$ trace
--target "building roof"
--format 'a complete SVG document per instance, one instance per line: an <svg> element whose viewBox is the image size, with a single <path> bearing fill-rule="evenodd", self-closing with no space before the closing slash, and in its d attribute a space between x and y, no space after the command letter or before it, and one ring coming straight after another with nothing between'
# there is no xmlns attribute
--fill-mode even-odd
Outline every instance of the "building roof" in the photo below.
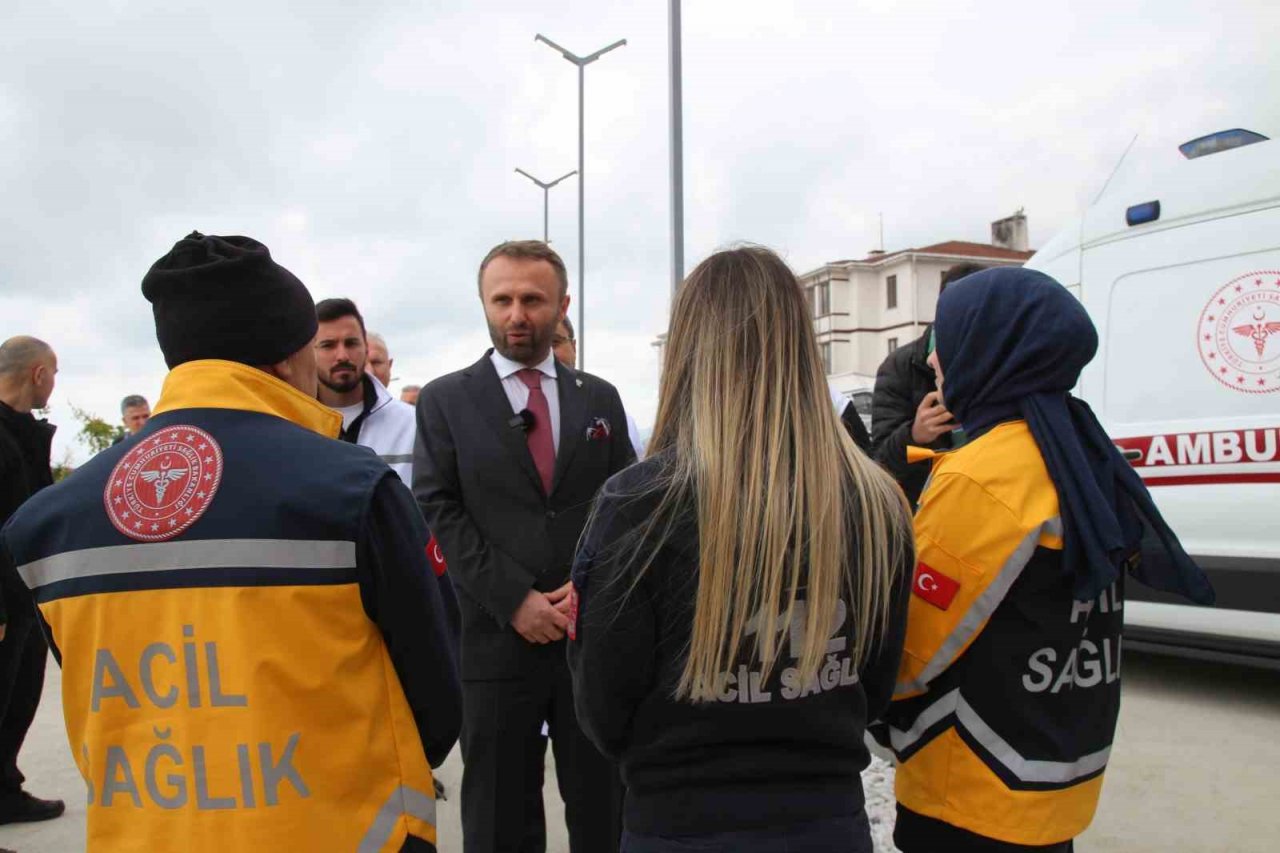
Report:
<svg viewBox="0 0 1280 853"><path fill-rule="evenodd" d="M948 241L913 250L918 253L957 255L1027 261L1035 254L1034 250L1021 251L993 245L961 241Z"/></svg>
<svg viewBox="0 0 1280 853"><path fill-rule="evenodd" d="M910 248L882 254L872 254L860 259L850 259L833 262L838 264L851 263L877 264L889 259L909 253L947 255L992 259L1026 261L1035 254L1034 250L1026 251L1019 251L993 245L966 241L951 240L918 248Z"/></svg>

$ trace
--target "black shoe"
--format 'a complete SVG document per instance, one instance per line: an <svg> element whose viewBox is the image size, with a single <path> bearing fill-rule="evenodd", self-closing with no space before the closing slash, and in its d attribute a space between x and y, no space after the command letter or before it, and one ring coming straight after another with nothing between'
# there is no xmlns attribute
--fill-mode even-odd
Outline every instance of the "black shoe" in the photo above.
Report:
<svg viewBox="0 0 1280 853"><path fill-rule="evenodd" d="M38 798L25 791L0 797L0 824L43 821L57 818L65 812L65 803L61 800L46 800Z"/></svg>

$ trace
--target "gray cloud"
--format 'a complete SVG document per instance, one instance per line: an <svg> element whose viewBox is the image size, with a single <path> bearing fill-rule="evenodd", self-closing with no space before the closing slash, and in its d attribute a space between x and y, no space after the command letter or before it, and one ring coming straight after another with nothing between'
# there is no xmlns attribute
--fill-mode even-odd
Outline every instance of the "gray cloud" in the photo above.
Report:
<svg viewBox="0 0 1280 853"><path fill-rule="evenodd" d="M656 357L648 343L664 326L668 291L665 4L570 3L310 4L301 13L264 3L16 2L8 4L0 43L0 298L1 335L39 333L58 347L63 364L53 417L62 423L60 455L74 432L66 400L112 418L124 393L157 395L164 371L138 284L148 265L190 229L257 236L320 297L349 294L390 342L403 381L421 381L474 360L488 343L473 284L477 261L498 240L541 235L541 194L512 169L553 177L576 167L576 71L532 36L539 31L584 54L623 36L630 43L587 71L588 368L614 381L644 422L656 401ZM1189 137L1236 124L1280 134L1280 106L1269 91L1280 70L1277 19L1265 2L1058 3L728 0L685 4L687 258L690 265L727 241L750 240L777 247L800 270L874 247L881 212L889 249L953 238L985 240L988 221L1026 206L1035 243L1042 243L1095 193L1135 131L1141 138L1114 189ZM576 186L572 178L552 192L551 233L577 284Z"/></svg>

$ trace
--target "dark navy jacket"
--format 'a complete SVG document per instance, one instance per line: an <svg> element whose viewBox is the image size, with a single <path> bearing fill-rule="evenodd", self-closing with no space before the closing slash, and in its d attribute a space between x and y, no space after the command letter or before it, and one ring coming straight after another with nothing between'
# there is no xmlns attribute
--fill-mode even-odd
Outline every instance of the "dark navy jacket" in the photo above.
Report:
<svg viewBox="0 0 1280 853"><path fill-rule="evenodd" d="M267 730L300 731L312 768L352 765L352 782L365 772L399 785L429 786L429 772L415 776L411 735L418 734L423 755L435 767L448 755L460 727L460 701L453 594L447 576L437 580L424 551L429 535L414 500L399 478L368 449L334 440L299 424L330 413L299 394L282 393L265 374L223 366L245 386L229 390L215 382L208 396L176 390L136 438L100 453L63 482L29 500L0 533L0 559L32 589L64 672L64 707L72 740L83 731L87 749L130 740L96 729L113 701L128 713L112 719L117 730L137 717L160 732L199 731L212 745L220 734L205 718L221 698L247 712L226 719L247 729L235 737L258 738ZM328 795L317 771L297 788L314 804ZM434 823L434 800L415 812L410 798L400 798L409 818ZM250 785L237 806L256 819L265 819ZM119 810L91 808L90 842L112 836L109 816L95 835L94 813ZM388 755L409 755L401 772L393 759L372 772L380 746ZM118 661L121 678L102 675L105 648ZM81 768L92 786L103 778L86 754ZM112 784L111 753L108 745L106 787ZM363 804L355 797L348 824ZM82 743L71 744L79 762ZM175 650L191 646L190 659Z"/></svg>

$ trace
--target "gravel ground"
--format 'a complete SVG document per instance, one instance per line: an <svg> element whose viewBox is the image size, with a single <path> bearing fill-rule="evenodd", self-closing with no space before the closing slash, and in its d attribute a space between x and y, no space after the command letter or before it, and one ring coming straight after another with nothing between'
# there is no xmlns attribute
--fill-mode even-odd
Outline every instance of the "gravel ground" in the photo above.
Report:
<svg viewBox="0 0 1280 853"><path fill-rule="evenodd" d="M899 853L892 840L895 817L894 780L894 768L889 762L878 756L873 755L871 763L862 775L866 808L876 853Z"/></svg>

